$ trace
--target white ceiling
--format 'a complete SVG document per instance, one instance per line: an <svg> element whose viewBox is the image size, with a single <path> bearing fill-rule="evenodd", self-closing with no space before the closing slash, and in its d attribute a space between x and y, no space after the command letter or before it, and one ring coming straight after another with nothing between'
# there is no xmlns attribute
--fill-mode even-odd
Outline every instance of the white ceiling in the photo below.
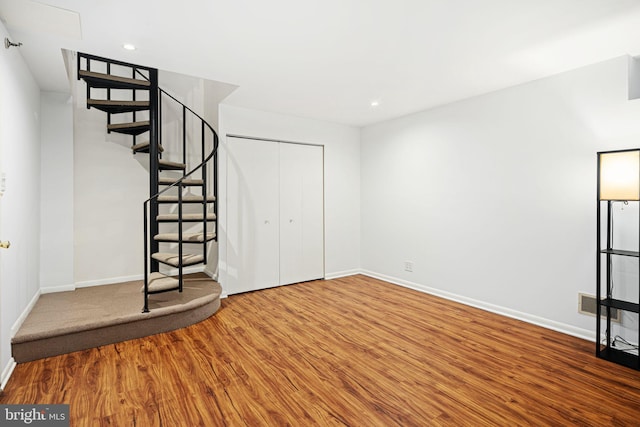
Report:
<svg viewBox="0 0 640 427"><path fill-rule="evenodd" d="M237 85L238 89L224 102L228 104L360 126L370 124L539 78L621 55L640 53L640 0L181 0L39 0L0 0L0 14L14 41L24 43L20 49L43 90L68 91L61 47ZM132 53L121 48L125 41L139 47ZM369 106L374 99L381 103L377 108Z"/></svg>

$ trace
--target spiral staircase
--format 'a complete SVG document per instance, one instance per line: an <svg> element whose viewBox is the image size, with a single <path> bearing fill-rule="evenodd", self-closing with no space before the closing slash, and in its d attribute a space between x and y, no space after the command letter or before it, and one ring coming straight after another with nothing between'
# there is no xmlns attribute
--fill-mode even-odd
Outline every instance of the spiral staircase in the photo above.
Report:
<svg viewBox="0 0 640 427"><path fill-rule="evenodd" d="M141 206L144 216L144 297L143 312L149 312L149 297L155 294L169 292L182 292L186 267L207 264L208 243L216 240L215 224L217 207L216 159L218 144L218 135L210 124L186 105L158 86L158 69L151 68L83 53L77 53L77 77L86 83L86 107L104 111L107 116L106 130L131 136L131 150L135 155L149 155L149 197ZM182 112L181 142L171 141L170 146L179 149L168 153L163 146L163 108Z"/></svg>
<svg viewBox="0 0 640 427"><path fill-rule="evenodd" d="M82 287L72 292L58 292L41 295L13 338L11 343L12 355L17 363L88 349L186 327L212 316L220 307L221 286L198 269L207 262L209 246L216 241L217 150L219 138L212 126L192 109L158 86L158 70L133 64L82 53L76 53L78 80L83 80L86 86L86 107L106 112L106 132L123 134L131 139L131 152L139 158L140 167L149 167L149 197L140 201L140 213L145 215L140 235L144 240L144 280L128 282L102 286ZM119 165L111 165L116 171Z"/></svg>

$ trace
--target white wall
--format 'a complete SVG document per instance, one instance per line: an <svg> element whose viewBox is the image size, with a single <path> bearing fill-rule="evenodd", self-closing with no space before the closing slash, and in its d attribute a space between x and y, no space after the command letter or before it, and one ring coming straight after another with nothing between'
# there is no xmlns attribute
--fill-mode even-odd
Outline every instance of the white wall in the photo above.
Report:
<svg viewBox="0 0 640 427"><path fill-rule="evenodd" d="M73 201L74 178L73 169L73 109L69 94L48 92L41 92L41 218L40 267L40 285L43 292L50 292L67 289L73 289L74 281L73 262L74 258Z"/></svg>
<svg viewBox="0 0 640 427"><path fill-rule="evenodd" d="M364 128L362 134L362 268L370 274L410 286L440 294L577 335L594 338L595 318L577 313L577 292L595 293L595 275L596 151L640 146L640 101L627 101L627 57L621 57L573 71ZM404 261L414 262L413 273L404 271Z"/></svg>
<svg viewBox="0 0 640 427"><path fill-rule="evenodd" d="M6 174L6 192L0 201L1 229L0 239L11 241L11 248L0 251L0 371L2 384L8 378L13 362L11 355L10 340L15 331L14 327L25 310L39 293L40 194L40 91L17 48L7 50L3 48L0 54L0 170ZM9 34L0 22L0 40Z"/></svg>
<svg viewBox="0 0 640 427"><path fill-rule="evenodd" d="M233 293L233 289L226 289L226 217L225 213L226 165L225 135L234 135L324 145L325 178L325 271L326 277L334 277L358 271L360 264L360 160L359 129L343 125L229 106L222 103L220 107L220 128L221 146L219 158L219 198L218 221L220 269L219 280L226 293Z"/></svg>
<svg viewBox="0 0 640 427"><path fill-rule="evenodd" d="M74 282L77 287L139 279L143 271L143 211L142 202L149 197L148 154L131 154L132 140L130 136L116 133L106 134L107 114L95 109L86 109L86 97L84 82L78 82L74 89L74 199L73 210L74 232Z"/></svg>

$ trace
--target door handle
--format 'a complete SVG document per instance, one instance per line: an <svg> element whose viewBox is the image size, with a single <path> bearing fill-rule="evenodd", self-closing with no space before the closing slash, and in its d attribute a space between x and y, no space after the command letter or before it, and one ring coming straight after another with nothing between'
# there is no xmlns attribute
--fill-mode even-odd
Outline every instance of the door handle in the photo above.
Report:
<svg viewBox="0 0 640 427"><path fill-rule="evenodd" d="M4 241L0 242L0 248L8 249L10 246L10 241Z"/></svg>

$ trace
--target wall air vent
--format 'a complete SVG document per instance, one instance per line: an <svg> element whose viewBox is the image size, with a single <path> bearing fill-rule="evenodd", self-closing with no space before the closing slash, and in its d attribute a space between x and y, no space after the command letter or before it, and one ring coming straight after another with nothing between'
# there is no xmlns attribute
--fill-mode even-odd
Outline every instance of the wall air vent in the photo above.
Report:
<svg viewBox="0 0 640 427"><path fill-rule="evenodd" d="M579 293L578 296L578 309L579 313L584 314L595 316L597 307L596 302L596 298L594 295ZM615 322L620 323L620 310L613 308L611 310L611 320ZM604 313L601 317L607 317Z"/></svg>

